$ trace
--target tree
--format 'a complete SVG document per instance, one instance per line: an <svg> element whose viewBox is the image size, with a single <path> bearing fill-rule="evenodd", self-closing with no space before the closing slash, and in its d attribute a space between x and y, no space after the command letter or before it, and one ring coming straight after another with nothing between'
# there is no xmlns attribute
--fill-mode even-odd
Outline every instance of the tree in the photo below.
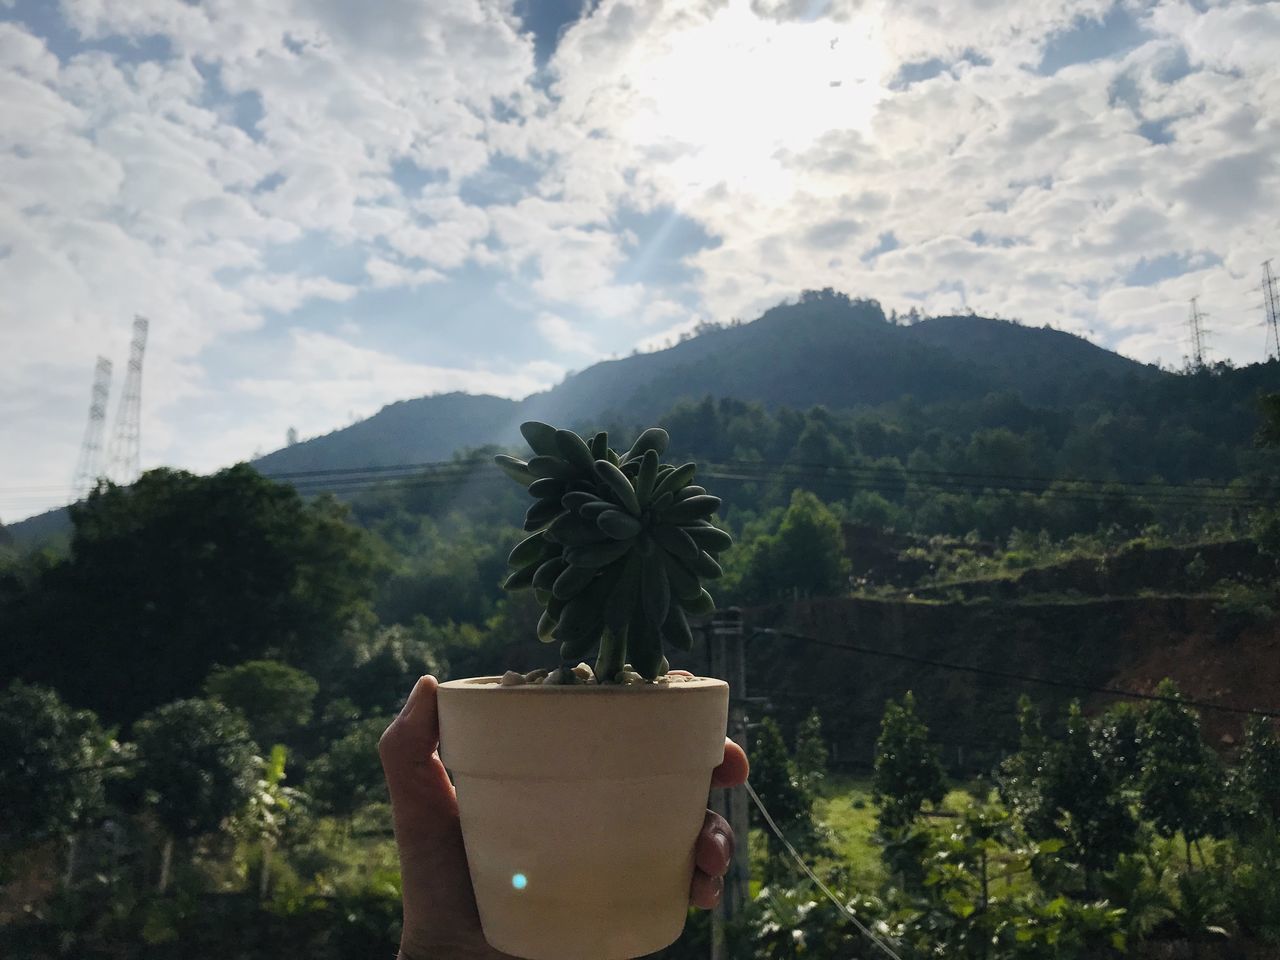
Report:
<svg viewBox="0 0 1280 960"><path fill-rule="evenodd" d="M751 781L763 804L789 841L799 850L813 848L815 839L811 817L812 797L802 786L794 764L787 751L780 728L772 718L767 717L761 722L751 757L752 767ZM766 870L766 883L775 883L789 880L794 876L786 848L764 823L768 855Z"/></svg>
<svg viewBox="0 0 1280 960"><path fill-rule="evenodd" d="M347 522L344 508L328 497L305 503L293 488L269 481L244 464L204 477L173 470L151 470L128 488L105 483L71 511L74 528L70 558L55 565L41 580L30 608L17 618L17 638L29 652L21 673L47 681L70 697L120 719L130 719L153 706L196 693L214 663L232 663L268 656L304 667L330 650L353 619L367 616L380 560L367 533Z"/></svg>
<svg viewBox="0 0 1280 960"><path fill-rule="evenodd" d="M1093 729L1083 714L1078 701L1073 701L1069 708L1065 738L1050 751L1042 788L1054 830L1047 836L1035 836L1038 841L1058 836L1067 841L1070 849L1063 854L1084 868L1086 890L1093 892L1098 871L1113 869L1118 857L1134 849L1137 824L1121 791L1117 776L1102 754Z"/></svg>
<svg viewBox="0 0 1280 960"><path fill-rule="evenodd" d="M66 881L73 879L76 833L100 814L104 806L104 778L113 744L91 712L71 710L53 690L13 681L0 696L0 811L0 836L8 843L25 843L53 837L67 844Z"/></svg>
<svg viewBox="0 0 1280 960"><path fill-rule="evenodd" d="M234 817L231 826L232 833L257 845L259 853L259 900L266 900L270 889L271 862L275 850L282 840L286 827L296 820L306 798L297 790L283 785L286 777L287 750L283 744L276 743L272 748L268 757L258 759L259 773L252 785L247 803Z"/></svg>
<svg viewBox="0 0 1280 960"><path fill-rule="evenodd" d="M244 719L224 705L210 700L189 699L171 703L149 712L133 726L138 764L136 779L145 801L166 835L159 885L161 893L168 887L174 840L186 841L213 831L248 802L253 793L256 749Z"/></svg>
<svg viewBox="0 0 1280 960"><path fill-rule="evenodd" d="M310 764L305 785L308 793L321 809L339 816L349 816L371 802L386 802L385 782L377 750L378 742L392 718L388 717L370 717L355 723L346 734L331 745L328 751Z"/></svg>
<svg viewBox="0 0 1280 960"><path fill-rule="evenodd" d="M906 827L913 823L926 802L938 805L946 795L946 784L937 749L929 743L927 726L916 716L914 696L909 690L900 705L892 700L887 702L875 748L873 799L879 806L878 822L882 830Z"/></svg>
<svg viewBox="0 0 1280 960"><path fill-rule="evenodd" d="M258 744L271 745L286 741L293 733L311 720L314 700L319 690L318 682L306 672L277 661L254 660L228 668L217 666L205 681L204 690L208 698L220 702L241 714L248 723L251 736Z"/></svg>
<svg viewBox="0 0 1280 960"><path fill-rule="evenodd" d="M831 510L812 493L795 489L776 533L760 537L753 545L742 588L749 597L760 598L794 595L839 595L847 592L849 563L844 554L843 537L839 522Z"/></svg>
<svg viewBox="0 0 1280 960"><path fill-rule="evenodd" d="M801 787L812 795L826 775L828 752L822 732L821 717L815 707L798 730L796 742L795 765Z"/></svg>
<svg viewBox="0 0 1280 960"><path fill-rule="evenodd" d="M1169 838L1181 833L1184 840L1187 863L1190 868L1192 844L1212 832L1220 787L1216 758L1202 741L1198 714L1184 703L1175 682L1166 677L1157 687L1156 694L1169 699L1155 702L1148 708L1141 727L1143 769L1140 779L1140 804L1143 813L1160 835Z"/></svg>
<svg viewBox="0 0 1280 960"><path fill-rule="evenodd" d="M1267 828L1280 826L1280 742L1270 721L1260 717L1250 717L1246 727L1245 743L1241 753L1236 780L1238 788L1241 823L1246 832L1255 833Z"/></svg>

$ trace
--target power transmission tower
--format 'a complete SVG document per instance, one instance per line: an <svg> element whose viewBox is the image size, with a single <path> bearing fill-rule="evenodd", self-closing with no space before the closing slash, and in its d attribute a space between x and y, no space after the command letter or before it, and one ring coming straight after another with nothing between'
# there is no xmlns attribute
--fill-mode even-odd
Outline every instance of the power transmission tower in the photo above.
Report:
<svg viewBox="0 0 1280 960"><path fill-rule="evenodd" d="M102 471L102 443L112 372L112 365L109 359L99 356L96 362L88 420L72 484L74 498L83 499L95 485Z"/></svg>
<svg viewBox="0 0 1280 960"><path fill-rule="evenodd" d="M1280 297L1275 286L1277 282L1271 268L1271 260L1269 259L1263 263L1263 276L1262 287L1264 308L1267 328L1267 346L1266 355L1268 359L1280 359Z"/></svg>
<svg viewBox="0 0 1280 960"><path fill-rule="evenodd" d="M142 366L149 324L144 317L136 317L133 324L133 334L124 388L118 405L108 454L106 471L110 479L120 484L130 484L136 480L140 472L140 422Z"/></svg>
<svg viewBox="0 0 1280 960"><path fill-rule="evenodd" d="M1192 297L1190 301L1190 311L1188 321L1190 333L1190 343L1191 353L1189 359L1189 366L1192 371L1197 371L1205 368L1205 358L1208 352L1206 343L1208 331L1203 324L1206 315L1201 312L1198 307L1198 297Z"/></svg>

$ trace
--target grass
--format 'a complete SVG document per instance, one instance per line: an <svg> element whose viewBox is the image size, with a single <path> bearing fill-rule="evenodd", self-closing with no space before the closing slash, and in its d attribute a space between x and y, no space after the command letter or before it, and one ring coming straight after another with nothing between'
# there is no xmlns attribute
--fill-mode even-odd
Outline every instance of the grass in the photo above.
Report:
<svg viewBox="0 0 1280 960"><path fill-rule="evenodd" d="M872 778L830 774L821 786L814 808L814 818L827 832L830 854L811 863L820 877L832 868L841 868L847 878L845 889L838 891L848 896L876 891L886 878L878 846L874 839L877 809L872 800ZM958 788L949 791L936 814L928 819L937 831L946 830L951 819L972 804L973 798L966 790ZM753 878L763 875L766 854L765 833L760 829L752 829L749 846ZM753 898L762 884L757 879L752 881L749 893Z"/></svg>

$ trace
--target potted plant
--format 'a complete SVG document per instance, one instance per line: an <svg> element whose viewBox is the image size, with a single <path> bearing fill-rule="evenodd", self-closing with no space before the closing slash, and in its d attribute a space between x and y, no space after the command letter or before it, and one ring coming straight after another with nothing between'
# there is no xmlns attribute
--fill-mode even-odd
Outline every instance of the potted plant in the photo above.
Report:
<svg viewBox="0 0 1280 960"><path fill-rule="evenodd" d="M559 665L552 669L446 682L439 688L441 758L453 773L468 860L485 937L496 950L531 960L623 960L657 951L678 939L686 919L696 837L703 820L712 771L723 759L728 703L728 685L719 680L669 674L664 645L689 651L693 637L687 617L710 614L715 604L701 582L722 574L716 558L732 541L709 520L721 502L693 483L696 464L662 464L669 436L659 428L646 429L625 454L612 450L603 431L589 439L536 421L520 426L534 454L527 462L503 455L495 459L534 499L523 522L530 535L511 550L507 590L532 589L543 610L537 630L542 641L559 644ZM581 661L596 650L594 667Z"/></svg>

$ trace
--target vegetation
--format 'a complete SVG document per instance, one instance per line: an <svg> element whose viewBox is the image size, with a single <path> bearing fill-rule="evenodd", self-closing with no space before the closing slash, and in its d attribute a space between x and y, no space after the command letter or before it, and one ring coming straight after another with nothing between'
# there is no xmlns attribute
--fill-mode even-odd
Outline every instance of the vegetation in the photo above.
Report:
<svg viewBox="0 0 1280 960"><path fill-rule="evenodd" d="M576 433L531 420L520 426L535 455L527 462L499 454L497 463L536 499L525 515L524 530L534 532L514 547L507 561L515 570L503 584L509 590L532 588L543 610L536 631L543 642L559 642L563 666L550 678L569 685L579 680L573 668L586 653L599 646L594 673L600 683L618 682L627 664L649 681L666 674L669 664L663 653L664 641L685 652L692 648L693 638L686 614L700 616L711 613L715 603L699 581L719 578L723 571L715 557L732 543L730 536L709 522L721 502L692 481L697 467L692 462L677 466L659 463L670 439L661 428L645 429L624 455L609 448L607 432L595 433L589 443Z"/></svg>
<svg viewBox="0 0 1280 960"><path fill-rule="evenodd" d="M0 955L180 958L198 941L214 956L251 958L288 952L321 958L374 955L394 944L399 916L398 876L374 743L418 675L488 675L536 655L539 620L556 597L501 591L525 495L488 466L501 449L487 447L404 479L370 481L345 504L274 483L243 465L208 477L154 470L129 489L105 484L74 510L67 543L39 552L0 542L0 676L13 679L0 695ZM1255 394L1275 378L1275 365L1186 375L1096 368L1077 397L1057 386L1039 392L934 360L947 327L891 325L867 306L807 301L805 335L820 336L830 310L858 313L857 337L920 338L922 368L946 389L873 398L877 406L816 408L797 390L749 400L688 398L651 414L682 443L673 461L693 460L724 491L718 518L740 546L726 555L717 599L758 608L761 625L812 623L850 596L888 622L910 610L977 627L958 639L970 665L992 667L1034 645L1003 641L1029 622L1018 606L1034 598L1081 635L1080 647L1037 649L1047 672L1071 663L1089 677L1087 638L1123 635L1083 600L1123 597L1210 619L1215 642L1234 656L1274 625L1280 526L1273 508L1278 451L1253 447ZM1171 687L1160 702L1097 709L1042 695L1021 705L1021 736L988 687L917 664L877 672L875 701L858 712L851 693L788 665L805 659L779 642L751 653L780 675L753 745L753 782L793 843L903 957L1103 957L1190 940L1207 957L1215 939L1272 951L1280 944L1280 745L1273 724L1255 717L1239 746L1205 742L1195 709ZM783 848L757 825L750 844L765 881L735 937L740 957L863 956L867 944L838 911L800 879ZM626 515L622 488L602 488L597 473L571 517L599 499ZM676 522L705 532L696 563L715 562L720 528ZM933 707L959 698L992 717L938 716ZM750 348L780 349L785 325L769 321ZM645 466L644 451L617 466L634 494ZM698 669L700 662L664 635L658 655ZM557 543L558 553L620 542L596 523L589 544ZM880 722L873 780L848 778L849 766L866 762ZM699 920L678 947L706 955L707 926ZM848 755L849 730L863 730L858 756ZM831 627L876 630L874 617ZM635 427L614 416L614 436Z"/></svg>

